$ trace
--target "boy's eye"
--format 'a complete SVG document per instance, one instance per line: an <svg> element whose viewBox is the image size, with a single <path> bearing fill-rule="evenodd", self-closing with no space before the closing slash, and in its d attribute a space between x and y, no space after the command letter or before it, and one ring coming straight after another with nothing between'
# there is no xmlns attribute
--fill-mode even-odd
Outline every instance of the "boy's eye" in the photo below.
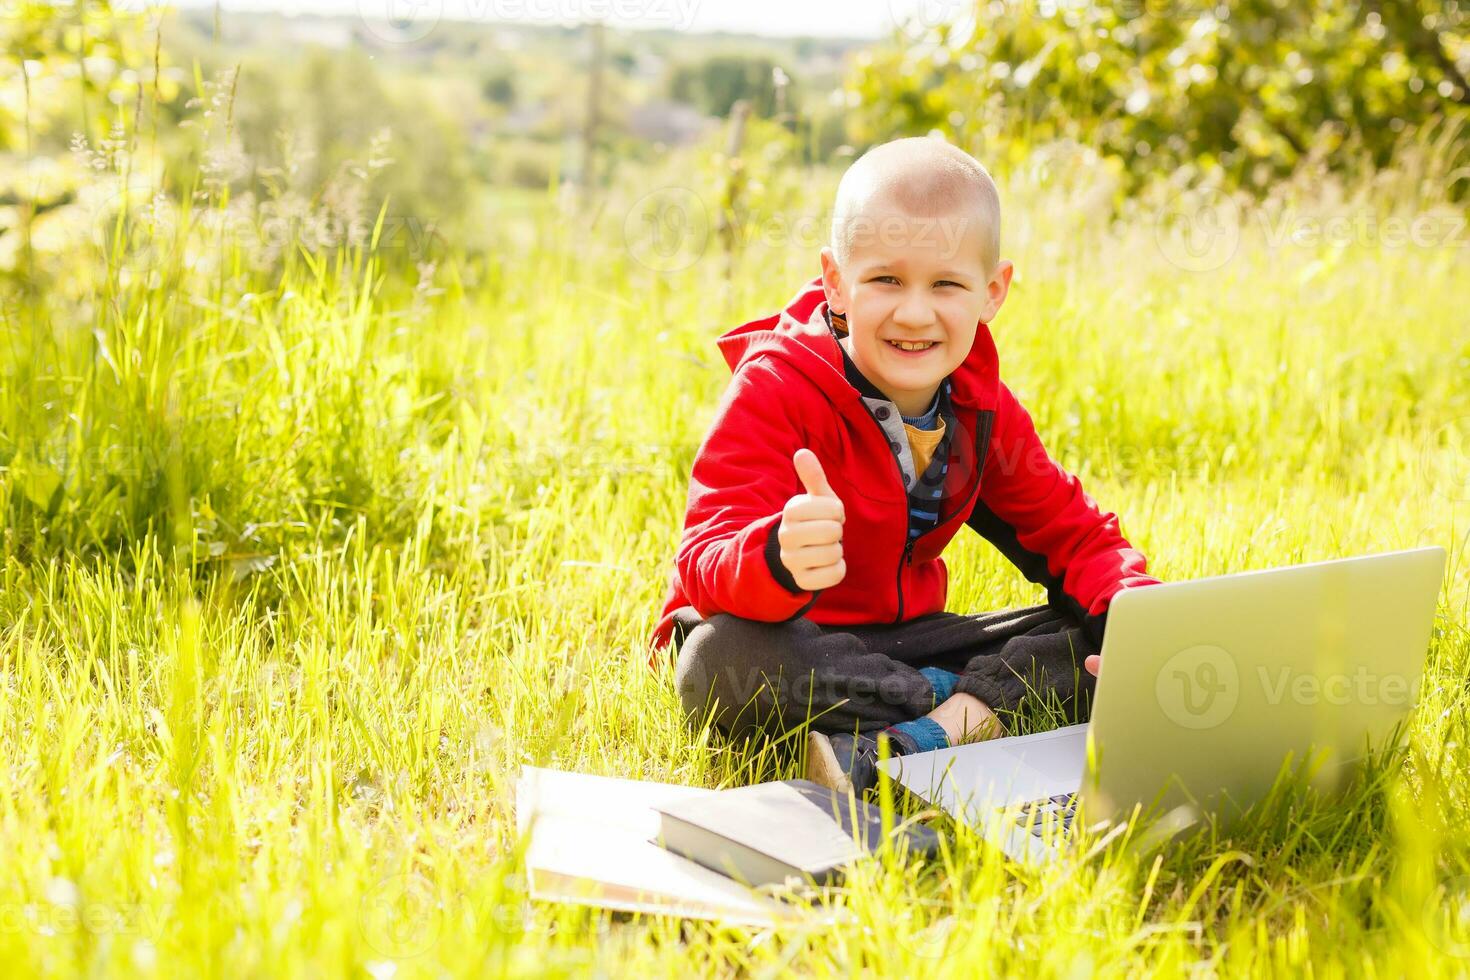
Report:
<svg viewBox="0 0 1470 980"><path fill-rule="evenodd" d="M879 275L871 278L869 281L897 284L898 280L896 276L888 275ZM960 283L949 280L939 280L934 283L935 286L954 286L960 288L966 288Z"/></svg>

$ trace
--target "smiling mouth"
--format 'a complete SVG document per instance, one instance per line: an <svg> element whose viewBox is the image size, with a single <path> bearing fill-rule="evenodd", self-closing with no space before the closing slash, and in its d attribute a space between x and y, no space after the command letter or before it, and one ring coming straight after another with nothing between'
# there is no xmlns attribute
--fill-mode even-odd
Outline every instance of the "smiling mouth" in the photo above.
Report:
<svg viewBox="0 0 1470 980"><path fill-rule="evenodd" d="M886 340L885 343L898 350L911 353L916 353L928 350L938 345L939 341L921 341L915 342Z"/></svg>

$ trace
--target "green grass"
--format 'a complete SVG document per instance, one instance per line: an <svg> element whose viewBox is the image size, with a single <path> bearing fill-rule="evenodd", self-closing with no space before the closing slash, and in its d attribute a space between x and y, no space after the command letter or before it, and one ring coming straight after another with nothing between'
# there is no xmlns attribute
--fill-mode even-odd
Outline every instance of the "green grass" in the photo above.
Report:
<svg viewBox="0 0 1470 980"><path fill-rule="evenodd" d="M1334 804L1277 800L1247 829L1156 855L1117 847L1032 870L1014 865L950 822L948 851L929 866L870 865L837 898L852 918L764 932L527 904L520 879L512 789L522 763L717 787L798 773L797 760L684 729L666 669L649 670L645 648L678 537L689 465L728 373L711 342L716 333L775 308L818 268L811 248L776 236L752 243L730 279L713 247L685 269L653 271L623 227L637 197L668 180L715 199L710 171L676 161L581 211L533 201L503 231L506 249L486 259L447 254L425 283L393 248L271 259L208 227L211 202L153 229L131 216L54 254L46 290L8 293L0 322L0 841L0 968L6 973L475 976L486 974L1039 973L1313 972L1328 975L1470 970L1464 915L1470 844L1465 824L1470 633L1470 458L1448 437L1470 426L1464 242L1405 248L1370 239L1341 248L1271 244L1255 223L1220 269L1193 273L1168 262L1146 208L1111 226L1087 197L1088 177L1020 172L1007 184L1007 250L1021 272L995 328L1006 379L1031 409L1044 440L1170 580L1433 543L1452 556L1407 756ZM954 611L1037 602L1040 595L980 541L959 538L949 554ZM769 169L750 193L765 215L820 211L834 177ZM1293 207L1392 209L1303 197Z"/></svg>

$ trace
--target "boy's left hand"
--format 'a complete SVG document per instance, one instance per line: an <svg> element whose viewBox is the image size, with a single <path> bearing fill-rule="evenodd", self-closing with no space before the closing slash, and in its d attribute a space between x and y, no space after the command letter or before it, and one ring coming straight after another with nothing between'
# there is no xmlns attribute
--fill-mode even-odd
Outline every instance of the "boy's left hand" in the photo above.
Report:
<svg viewBox="0 0 1470 980"><path fill-rule="evenodd" d="M1086 657L1084 661L1084 666L1093 676L1099 676L1100 660L1100 656L1095 654Z"/></svg>

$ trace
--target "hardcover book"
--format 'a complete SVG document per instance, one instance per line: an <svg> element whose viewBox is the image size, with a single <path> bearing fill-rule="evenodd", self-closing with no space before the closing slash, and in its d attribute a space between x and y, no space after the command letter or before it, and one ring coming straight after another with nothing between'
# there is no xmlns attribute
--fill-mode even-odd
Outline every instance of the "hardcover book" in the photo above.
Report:
<svg viewBox="0 0 1470 980"><path fill-rule="evenodd" d="M807 780L770 782L683 798L654 806L660 817L659 844L697 863L750 886L810 882L821 885L838 883L846 866L875 852L884 840L880 809L850 795L838 793ZM894 831L894 845L902 850L928 855L937 849L938 839L932 828L909 824Z"/></svg>

